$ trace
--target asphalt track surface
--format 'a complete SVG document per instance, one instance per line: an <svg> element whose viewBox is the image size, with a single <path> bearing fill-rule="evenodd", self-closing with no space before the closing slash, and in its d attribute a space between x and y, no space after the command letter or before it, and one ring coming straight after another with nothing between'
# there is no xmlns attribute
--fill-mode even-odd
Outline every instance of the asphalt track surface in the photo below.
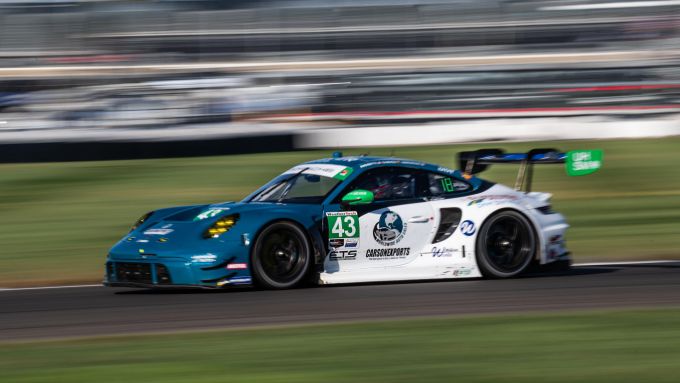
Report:
<svg viewBox="0 0 680 383"><path fill-rule="evenodd" d="M591 266L578 266L567 272L535 274L512 280L465 280L430 282L333 286L282 291L259 291L248 289L209 291L199 290L159 291L94 287L0 291L0 341L42 338L57 338L131 333L242 327L432 316L634 307L680 306L680 262L650 264Z"/></svg>

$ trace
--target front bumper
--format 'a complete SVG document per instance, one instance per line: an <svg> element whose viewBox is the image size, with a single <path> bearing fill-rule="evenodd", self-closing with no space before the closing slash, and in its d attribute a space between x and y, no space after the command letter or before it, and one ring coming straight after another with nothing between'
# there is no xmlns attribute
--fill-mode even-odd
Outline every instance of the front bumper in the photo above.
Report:
<svg viewBox="0 0 680 383"><path fill-rule="evenodd" d="M213 263L201 263L191 262L181 259L119 259L110 257L107 261L105 277L103 285L113 287L162 288L184 288L188 287L205 288L221 288L233 285L249 285L253 282L248 268L235 270L228 269L228 265L234 262L233 258Z"/></svg>

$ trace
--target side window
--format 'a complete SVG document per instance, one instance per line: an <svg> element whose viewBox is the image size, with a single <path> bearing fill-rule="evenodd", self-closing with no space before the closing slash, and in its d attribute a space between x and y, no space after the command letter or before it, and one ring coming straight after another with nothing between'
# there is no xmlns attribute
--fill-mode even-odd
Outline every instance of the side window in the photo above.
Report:
<svg viewBox="0 0 680 383"><path fill-rule="evenodd" d="M418 172L407 168L392 167L394 168L381 168L369 171L362 175L356 180L342 193L345 194L353 190L360 189L368 190L374 193L374 201L385 201L416 198L418 193L416 193L418 181Z"/></svg>
<svg viewBox="0 0 680 383"><path fill-rule="evenodd" d="M471 190L471 185L463 181L450 176L436 173L428 173L427 178L429 187L428 191L430 197L444 197L461 193Z"/></svg>

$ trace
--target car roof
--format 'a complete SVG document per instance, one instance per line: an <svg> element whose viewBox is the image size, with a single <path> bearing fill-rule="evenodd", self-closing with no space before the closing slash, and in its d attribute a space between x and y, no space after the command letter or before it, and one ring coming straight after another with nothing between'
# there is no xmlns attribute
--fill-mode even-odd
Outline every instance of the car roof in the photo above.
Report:
<svg viewBox="0 0 680 383"><path fill-rule="evenodd" d="M462 171L435 164L409 159L390 157L366 156L349 156L345 157L339 157L319 159L307 162L304 164L326 164L341 165L347 167L351 167L356 171L362 171L376 167L385 166L399 166L425 170L443 174L447 174L459 179L463 179L472 184L474 189L477 189L484 184L488 182L474 176L468 177L464 177Z"/></svg>
<svg viewBox="0 0 680 383"><path fill-rule="evenodd" d="M436 167L439 165L430 164L419 161L408 159L392 157L364 156L348 156L344 157L325 158L306 162L306 164L330 164L341 165L356 168L364 168L381 165L402 165L422 167Z"/></svg>

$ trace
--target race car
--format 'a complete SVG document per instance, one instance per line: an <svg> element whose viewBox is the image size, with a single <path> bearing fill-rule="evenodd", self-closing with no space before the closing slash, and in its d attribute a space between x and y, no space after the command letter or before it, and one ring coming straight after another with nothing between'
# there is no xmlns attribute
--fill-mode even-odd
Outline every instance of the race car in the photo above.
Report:
<svg viewBox="0 0 680 383"><path fill-rule="evenodd" d="M565 244L565 232L568 227L564 217L551 209L549 193L530 192L533 165L567 163L567 172L573 175L592 173L602 165L602 152L597 150L562 153L552 149L536 149L526 153L505 153L497 148L458 153L461 171L418 161L388 157L354 156L344 158L340 152L329 158L307 162L288 169L241 201L160 209L143 215L125 236L111 248L106 261L105 285L148 288L177 287L219 288L236 285L251 285L271 289L287 289L308 283L327 284L487 277L508 278L522 274L532 264L569 263L570 257ZM491 165L508 163L520 164L520 169L515 189L475 177Z"/></svg>

